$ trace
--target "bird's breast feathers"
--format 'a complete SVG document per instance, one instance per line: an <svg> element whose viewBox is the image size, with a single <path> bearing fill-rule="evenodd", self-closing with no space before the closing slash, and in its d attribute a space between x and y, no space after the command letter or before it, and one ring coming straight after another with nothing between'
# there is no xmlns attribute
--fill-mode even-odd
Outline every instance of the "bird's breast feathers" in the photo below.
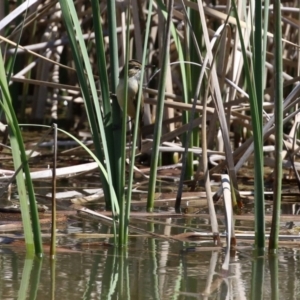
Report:
<svg viewBox="0 0 300 300"><path fill-rule="evenodd" d="M129 77L128 80L128 98L127 107L128 115L133 118L135 117L136 109L136 98L138 94L139 85L138 81L134 78ZM123 108L124 88L124 80L120 78L119 84L117 88L117 97L120 107Z"/></svg>

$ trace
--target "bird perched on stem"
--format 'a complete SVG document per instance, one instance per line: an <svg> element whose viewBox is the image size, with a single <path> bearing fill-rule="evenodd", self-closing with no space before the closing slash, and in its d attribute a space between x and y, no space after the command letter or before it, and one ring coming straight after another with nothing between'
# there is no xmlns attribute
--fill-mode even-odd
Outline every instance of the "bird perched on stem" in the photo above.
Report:
<svg viewBox="0 0 300 300"><path fill-rule="evenodd" d="M142 83L140 82L141 72L142 67L141 63L136 60L130 60L128 63L128 85L127 108L127 115L136 122L139 122L139 149L141 149L141 128L143 124L144 102L143 95L141 95L140 113L138 117L136 116L137 110L137 99L140 87ZM124 105L124 91L125 65L119 75L119 82L116 93L118 102L122 110ZM148 67L150 66L145 66Z"/></svg>

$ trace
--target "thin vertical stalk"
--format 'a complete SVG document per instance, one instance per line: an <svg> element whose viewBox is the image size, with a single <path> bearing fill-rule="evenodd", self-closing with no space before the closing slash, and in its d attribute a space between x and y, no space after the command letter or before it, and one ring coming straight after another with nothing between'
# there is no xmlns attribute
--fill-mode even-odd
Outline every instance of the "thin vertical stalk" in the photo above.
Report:
<svg viewBox="0 0 300 300"><path fill-rule="evenodd" d="M53 124L53 130L54 128L53 137L54 142L53 151L53 158L52 179L52 217L51 236L50 255L50 259L55 259L56 249L56 177L57 157L57 124Z"/></svg>
<svg viewBox="0 0 300 300"><path fill-rule="evenodd" d="M128 228L128 222L129 214L126 214L126 210L125 205L129 198L125 199L125 183L126 161L126 142L127 120L128 94L128 71L129 51L130 33L129 29L130 19L130 0L127 9L127 20L126 41L124 75L124 86L123 105L122 124L121 147L121 188L122 192L119 197L120 209L120 214L119 237L119 247L125 246L127 236ZM133 141L132 146L132 159L134 160L135 143ZM138 112L136 115L138 116Z"/></svg>
<svg viewBox="0 0 300 300"><path fill-rule="evenodd" d="M186 26L186 33L185 31L186 39L185 57L185 61L190 61L195 62L193 54L195 54L194 44L192 40L193 28L198 28L201 26L196 26L191 22L195 21L195 17L192 21L191 15L195 16L196 12L187 7L187 15L190 19L192 26ZM199 68L196 69L194 65L188 64L185 65L186 75L186 83L188 95L188 99L192 99L194 90L196 86L199 73ZM185 163L182 169L183 175L185 179L190 180L193 178L193 171L194 167L193 162L193 152L185 152L182 160L186 162ZM193 148L193 139L191 133L188 132L182 135L182 144L184 145L188 144L187 148ZM188 112L182 112L183 124L187 124L190 120L194 118L194 112ZM185 23L188 23L187 19ZM201 34L198 36L201 37Z"/></svg>
<svg viewBox="0 0 300 300"><path fill-rule="evenodd" d="M118 163L119 161L119 147L114 147L115 143L114 142L115 131L114 128L116 128L116 132L120 131L117 126L113 126L113 118L110 95L106 61L105 48L103 37L103 35L100 12L100 6L98 0L93 0L92 3L93 21L95 33L95 40L97 52L97 59L98 73L101 74L101 79L99 82L101 89L101 95L103 106L103 113L105 120L104 126L107 142L108 148L112 151L109 151L109 158L111 166L112 178L113 185L117 195L119 196L119 192L120 186L119 182L120 178L119 173L120 168ZM100 174L103 187L105 195L107 209L111 209L111 198L106 196L109 195L109 189L107 181L104 178L103 174ZM108 17L113 20L115 19L115 14L112 18L110 15ZM110 50L114 43L113 41L110 45Z"/></svg>
<svg viewBox="0 0 300 300"><path fill-rule="evenodd" d="M274 21L275 27L274 42L275 46L274 49L275 67L274 65L275 73L275 103L274 107L275 123L275 174L274 185L273 192L274 190L273 207L272 222L269 243L269 252L276 253L278 248L278 240L280 220L281 200L282 178L282 163L283 119L283 88L282 65L282 39L281 16L281 2L277 0L274 3Z"/></svg>
<svg viewBox="0 0 300 300"><path fill-rule="evenodd" d="M118 82L119 67L118 60L118 47L117 38L116 31L117 33L116 18L116 1L107 1L107 7L109 22L108 21L109 29L108 31L109 35L109 48L111 71L111 87L112 93L116 93L117 86ZM119 114L120 116L121 112L120 108L117 102L114 106L114 101L113 104L113 109L118 108ZM116 123L119 124L119 122Z"/></svg>
<svg viewBox="0 0 300 300"><path fill-rule="evenodd" d="M258 117L257 115L257 120L259 120L259 125L261 129L262 127L262 111L263 95L262 80L263 82L262 73L264 67L262 64L262 52L263 48L262 41L262 6L261 0L256 0L255 3L255 26L256 30L254 32L254 46L255 44L254 53L254 64L255 74L254 78L256 91L257 100L257 104L259 112Z"/></svg>
<svg viewBox="0 0 300 300"><path fill-rule="evenodd" d="M263 37L263 49L262 53L263 53L262 59L263 61L262 76L263 80L265 79L266 69L265 64L264 64L266 60L267 44L268 39L267 38L268 27L269 15L269 11L268 9L264 9L264 14L263 21L264 19L263 28L264 28L263 31L264 32ZM265 8L269 7L269 0L265 0L264 3Z"/></svg>
<svg viewBox="0 0 300 300"><path fill-rule="evenodd" d="M126 201L126 213L125 211L126 216L125 231L124 235L127 243L128 235L128 228L130 212L132 194L132 190L134 173L134 163L136 144L139 127L138 122L135 122L134 130L133 135L133 144L129 172L129 176ZM144 43L144 47L142 61L142 67L140 79L140 86L142 86L144 81L145 65L147 54L147 48L146 46L148 42L150 30L151 20L152 16L153 2L152 0L149 1L147 21L145 31ZM140 87L137 99L138 99L137 104L136 111L136 115L139 116L141 107L141 99L143 91Z"/></svg>
<svg viewBox="0 0 300 300"><path fill-rule="evenodd" d="M166 26L166 30L163 44L165 45L163 53L162 65L159 83L158 92L158 100L155 123L154 133L155 139L154 139L152 155L151 163L150 167L152 171L151 173L152 175L150 179L148 192L147 205L147 209L149 212L153 211L155 190L156 185L157 171L157 166L159 154L159 148L161 136L162 128L163 110L164 106L165 90L165 84L167 72L167 64L169 60L169 50L171 25L173 13L173 7L174 1L170 0L168 8L168 14Z"/></svg>
<svg viewBox="0 0 300 300"><path fill-rule="evenodd" d="M182 80L183 100L184 103L189 103L188 88L188 84L189 80L186 78L188 77L185 62L186 61L181 43L181 39L177 33L175 26L171 23L171 29L172 37L174 40L178 54L178 58L180 65L181 76ZM182 183L185 177L188 172L186 172L186 166L188 162L186 158L188 155L187 149L189 145L189 133L185 133L183 137L183 145L185 145L185 151L182 157L182 166L181 170L182 170L180 181L178 188L177 197L175 207L175 211L180 211L180 206L182 191ZM195 51L196 49L200 60L201 55L198 47L197 40L192 29L190 32L193 39ZM164 5L161 0L158 0L157 3L163 15L167 19L168 14ZM182 115L182 120L183 124L188 124L188 112L183 110ZM183 7L187 23L188 23L189 27L192 27L184 3L182 3L182 7ZM150 173L150 177L152 178L152 173ZM193 114L191 112L191 117ZM192 119L192 117L189 118Z"/></svg>
<svg viewBox="0 0 300 300"><path fill-rule="evenodd" d="M218 225L215 208L212 197L210 179L208 164L207 140L207 134L206 132L207 128L206 124L207 118L207 101L208 97L209 89L207 89L203 100L203 104L202 125L202 158L204 174L204 180L207 200L209 212L211 227L212 231L215 236L213 237L217 239L218 244L220 243L220 239L219 234ZM208 85L210 85L211 73L212 72L210 72L208 80Z"/></svg>
<svg viewBox="0 0 300 300"><path fill-rule="evenodd" d="M262 127L263 107L263 70L264 66L262 58L262 52L263 48L262 39L262 4L260 0L255 0L255 20L254 43L254 81L256 93L257 105L257 112L256 123L258 120L258 131L256 134L256 139L259 139L259 143L263 145ZM255 200L255 238L258 255L265 251L265 227L264 216L265 212L264 203L264 192L263 169L263 151L262 147L255 147L255 162L254 166L255 178L254 186Z"/></svg>
<svg viewBox="0 0 300 300"><path fill-rule="evenodd" d="M199 49L202 45L201 46L202 40L202 27L201 22L198 16L198 12L192 9L190 13L191 21L191 26L187 26L194 31L190 33L190 58L193 63L201 64L202 60L201 62L199 55ZM200 73L200 69L197 65L191 64L190 68L192 76L191 81L192 79L192 91L195 91L198 84L198 80ZM199 133L199 129L194 127L192 138L191 147L198 147L200 142ZM194 175L194 166L193 164L194 156L192 153L190 160L191 165L190 168L192 176ZM194 119L199 118L199 113L195 111L194 115ZM197 43L196 45L194 38L197 37ZM205 86L204 88L203 90L205 90Z"/></svg>
<svg viewBox="0 0 300 300"><path fill-rule="evenodd" d="M253 73L250 68L248 60L240 22L235 1L232 1L233 9L236 18L238 31L240 40L244 63L246 81L248 88L252 121L254 144L254 152L255 162L254 166L255 176L254 188L255 198L255 241L257 256L265 252L265 234L264 205L264 195L263 160L262 150L263 148L263 130L261 120L261 110L258 105L255 83L253 77ZM261 72L261 66L258 66L254 72L256 77L257 72ZM256 31L262 31L262 28L256 28Z"/></svg>
<svg viewBox="0 0 300 300"><path fill-rule="evenodd" d="M110 85L112 94L116 95L116 90L118 82L119 70L118 47L117 37L116 14L116 1L107 1L107 8L109 23L108 21L109 45L110 67ZM111 151L112 151L114 159L113 181L114 187L119 200L123 192L121 181L121 176L126 176L122 172L120 177L121 163L121 147L112 147ZM122 131L121 133L120 120L121 110L115 98L111 105L112 107L112 117L113 139L113 144L118 145L122 137L121 138ZM98 0L95 1L99 2Z"/></svg>

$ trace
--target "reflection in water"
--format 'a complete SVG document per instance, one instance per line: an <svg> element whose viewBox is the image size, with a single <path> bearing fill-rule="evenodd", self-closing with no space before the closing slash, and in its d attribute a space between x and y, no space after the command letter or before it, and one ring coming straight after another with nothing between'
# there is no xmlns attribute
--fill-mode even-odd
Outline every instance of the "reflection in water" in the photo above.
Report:
<svg viewBox="0 0 300 300"><path fill-rule="evenodd" d="M231 259L228 272L222 270L224 251L191 251L184 251L182 243L171 243L161 240L142 238L131 239L128 249L123 249L122 254L114 247L104 249L77 251L66 253L58 253L52 281L51 276L50 262L47 256L42 260L25 260L25 254L16 250L4 248L7 251L1 251L1 275L0 279L1 293L1 299L16 299L18 296L25 299L116 299L183 299L251 299L254 294L262 299L269 299L270 293L277 295L278 299L297 299L300 291L299 283L300 275L297 260L299 254L294 250L287 250L279 255L279 260L274 261L267 258L265 264L263 259L254 260L250 250L239 252Z"/></svg>

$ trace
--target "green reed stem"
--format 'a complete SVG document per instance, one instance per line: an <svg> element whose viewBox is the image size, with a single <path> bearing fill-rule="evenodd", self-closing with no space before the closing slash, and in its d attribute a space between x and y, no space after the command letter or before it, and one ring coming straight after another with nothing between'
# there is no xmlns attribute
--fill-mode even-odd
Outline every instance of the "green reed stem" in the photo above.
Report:
<svg viewBox="0 0 300 300"><path fill-rule="evenodd" d="M156 185L157 171L157 166L159 155L159 148L161 136L162 128L163 111L164 107L165 93L165 86L167 71L167 66L169 59L169 51L170 39L171 25L173 13L173 5L174 1L170 0L168 8L168 15L167 19L166 26L165 36L163 44L164 46L162 56L163 58L158 90L157 106L154 131L154 139L150 170L151 168L151 175L149 183L147 203L147 209L149 212L153 211L154 203L154 198Z"/></svg>
<svg viewBox="0 0 300 300"><path fill-rule="evenodd" d="M240 39L244 63L245 75L248 88L253 131L254 145L254 152L255 162L254 166L255 178L254 186L255 202L255 244L257 255L264 253L265 249L265 230L264 209L265 211L264 202L264 188L263 165L263 159L262 116L262 106L261 108L262 99L258 100L257 97L257 93L261 98L261 85L258 83L258 92L257 90L253 76L260 78L262 72L261 59L262 47L261 42L257 41L258 45L254 45L256 54L255 59L254 73L250 68L246 51L245 44L243 40L243 36L235 2L236 1L232 1L234 15L235 15L237 23L237 27ZM257 27L255 31L257 36L254 41L258 40L262 32L262 28ZM258 11L258 17L262 15ZM256 48L260 49L260 55L259 52ZM261 24L259 21L257 25Z"/></svg>
<svg viewBox="0 0 300 300"><path fill-rule="evenodd" d="M281 1L276 0L274 4L274 20L275 28L274 41L275 45L274 49L275 64L274 69L275 67L275 95L274 93L275 99L274 111L275 119L275 167L274 185L273 192L274 190L273 207L272 222L269 243L269 252L276 253L278 248L278 238L280 226L281 197L282 189L282 163L283 129L283 88L282 65L282 38L281 15Z"/></svg>

